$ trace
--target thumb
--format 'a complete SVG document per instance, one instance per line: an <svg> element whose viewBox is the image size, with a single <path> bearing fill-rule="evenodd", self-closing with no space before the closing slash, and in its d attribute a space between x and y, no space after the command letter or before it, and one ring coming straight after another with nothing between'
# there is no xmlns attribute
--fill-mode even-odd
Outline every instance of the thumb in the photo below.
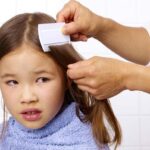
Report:
<svg viewBox="0 0 150 150"><path fill-rule="evenodd" d="M75 22L72 22L65 24L62 29L63 34L68 35L70 35L75 34L79 32L79 28Z"/></svg>

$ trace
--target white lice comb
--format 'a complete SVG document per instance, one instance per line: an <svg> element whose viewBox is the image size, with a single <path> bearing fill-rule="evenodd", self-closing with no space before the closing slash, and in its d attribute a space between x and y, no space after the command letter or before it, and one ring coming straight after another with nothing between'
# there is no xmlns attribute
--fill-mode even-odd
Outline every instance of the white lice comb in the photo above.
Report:
<svg viewBox="0 0 150 150"><path fill-rule="evenodd" d="M38 29L39 39L42 47L45 53L46 52L50 51L50 50L49 46L56 45L58 45L70 43L70 36L68 35L64 35L62 32L62 27L63 27L65 23L50 23L46 24L38 24Z"/></svg>

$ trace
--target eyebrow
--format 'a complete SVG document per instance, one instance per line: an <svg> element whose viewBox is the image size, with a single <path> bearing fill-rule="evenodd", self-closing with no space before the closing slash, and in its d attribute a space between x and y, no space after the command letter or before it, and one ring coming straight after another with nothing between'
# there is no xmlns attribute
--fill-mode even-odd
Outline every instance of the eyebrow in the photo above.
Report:
<svg viewBox="0 0 150 150"><path fill-rule="evenodd" d="M0 76L2 78L13 77L17 76L14 74L6 73Z"/></svg>
<svg viewBox="0 0 150 150"><path fill-rule="evenodd" d="M55 74L51 71L52 72L43 70L36 70L38 71L33 71L33 73L39 75L37 74L42 74L47 73L45 74L50 74L54 75ZM16 74L6 73L0 76L2 79L5 78L12 77L16 77L17 75Z"/></svg>
<svg viewBox="0 0 150 150"><path fill-rule="evenodd" d="M36 70L38 71L33 71L34 74L44 74L45 73L54 75L54 72L50 71L40 70Z"/></svg>

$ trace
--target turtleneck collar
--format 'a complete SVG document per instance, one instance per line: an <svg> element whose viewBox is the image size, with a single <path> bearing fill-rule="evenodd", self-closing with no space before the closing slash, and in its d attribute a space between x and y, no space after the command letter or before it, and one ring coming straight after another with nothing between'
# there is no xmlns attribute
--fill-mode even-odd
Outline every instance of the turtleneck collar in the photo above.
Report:
<svg viewBox="0 0 150 150"><path fill-rule="evenodd" d="M8 128L9 127L12 133L10 134L16 134L14 135L18 136L16 135L21 136L28 138L38 138L42 136L43 137L47 137L45 136L51 135L71 122L75 117L76 116L75 111L75 103L72 103L55 116L54 118L43 127L39 129L30 129L25 127L21 124L18 122L12 117L9 119L9 123Z"/></svg>

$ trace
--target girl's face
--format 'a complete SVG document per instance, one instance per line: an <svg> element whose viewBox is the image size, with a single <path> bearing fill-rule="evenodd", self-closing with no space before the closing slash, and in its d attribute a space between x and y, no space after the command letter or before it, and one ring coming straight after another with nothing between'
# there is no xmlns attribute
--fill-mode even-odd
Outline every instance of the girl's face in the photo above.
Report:
<svg viewBox="0 0 150 150"><path fill-rule="evenodd" d="M8 110L16 120L26 127L29 128L35 129L43 127L47 123L54 118L60 109L62 105L64 100L65 84L65 79L63 73L61 69L54 60L42 52L35 49L26 45L24 45L16 49L3 57L0 61L0 85L3 98L6 106Z"/></svg>

